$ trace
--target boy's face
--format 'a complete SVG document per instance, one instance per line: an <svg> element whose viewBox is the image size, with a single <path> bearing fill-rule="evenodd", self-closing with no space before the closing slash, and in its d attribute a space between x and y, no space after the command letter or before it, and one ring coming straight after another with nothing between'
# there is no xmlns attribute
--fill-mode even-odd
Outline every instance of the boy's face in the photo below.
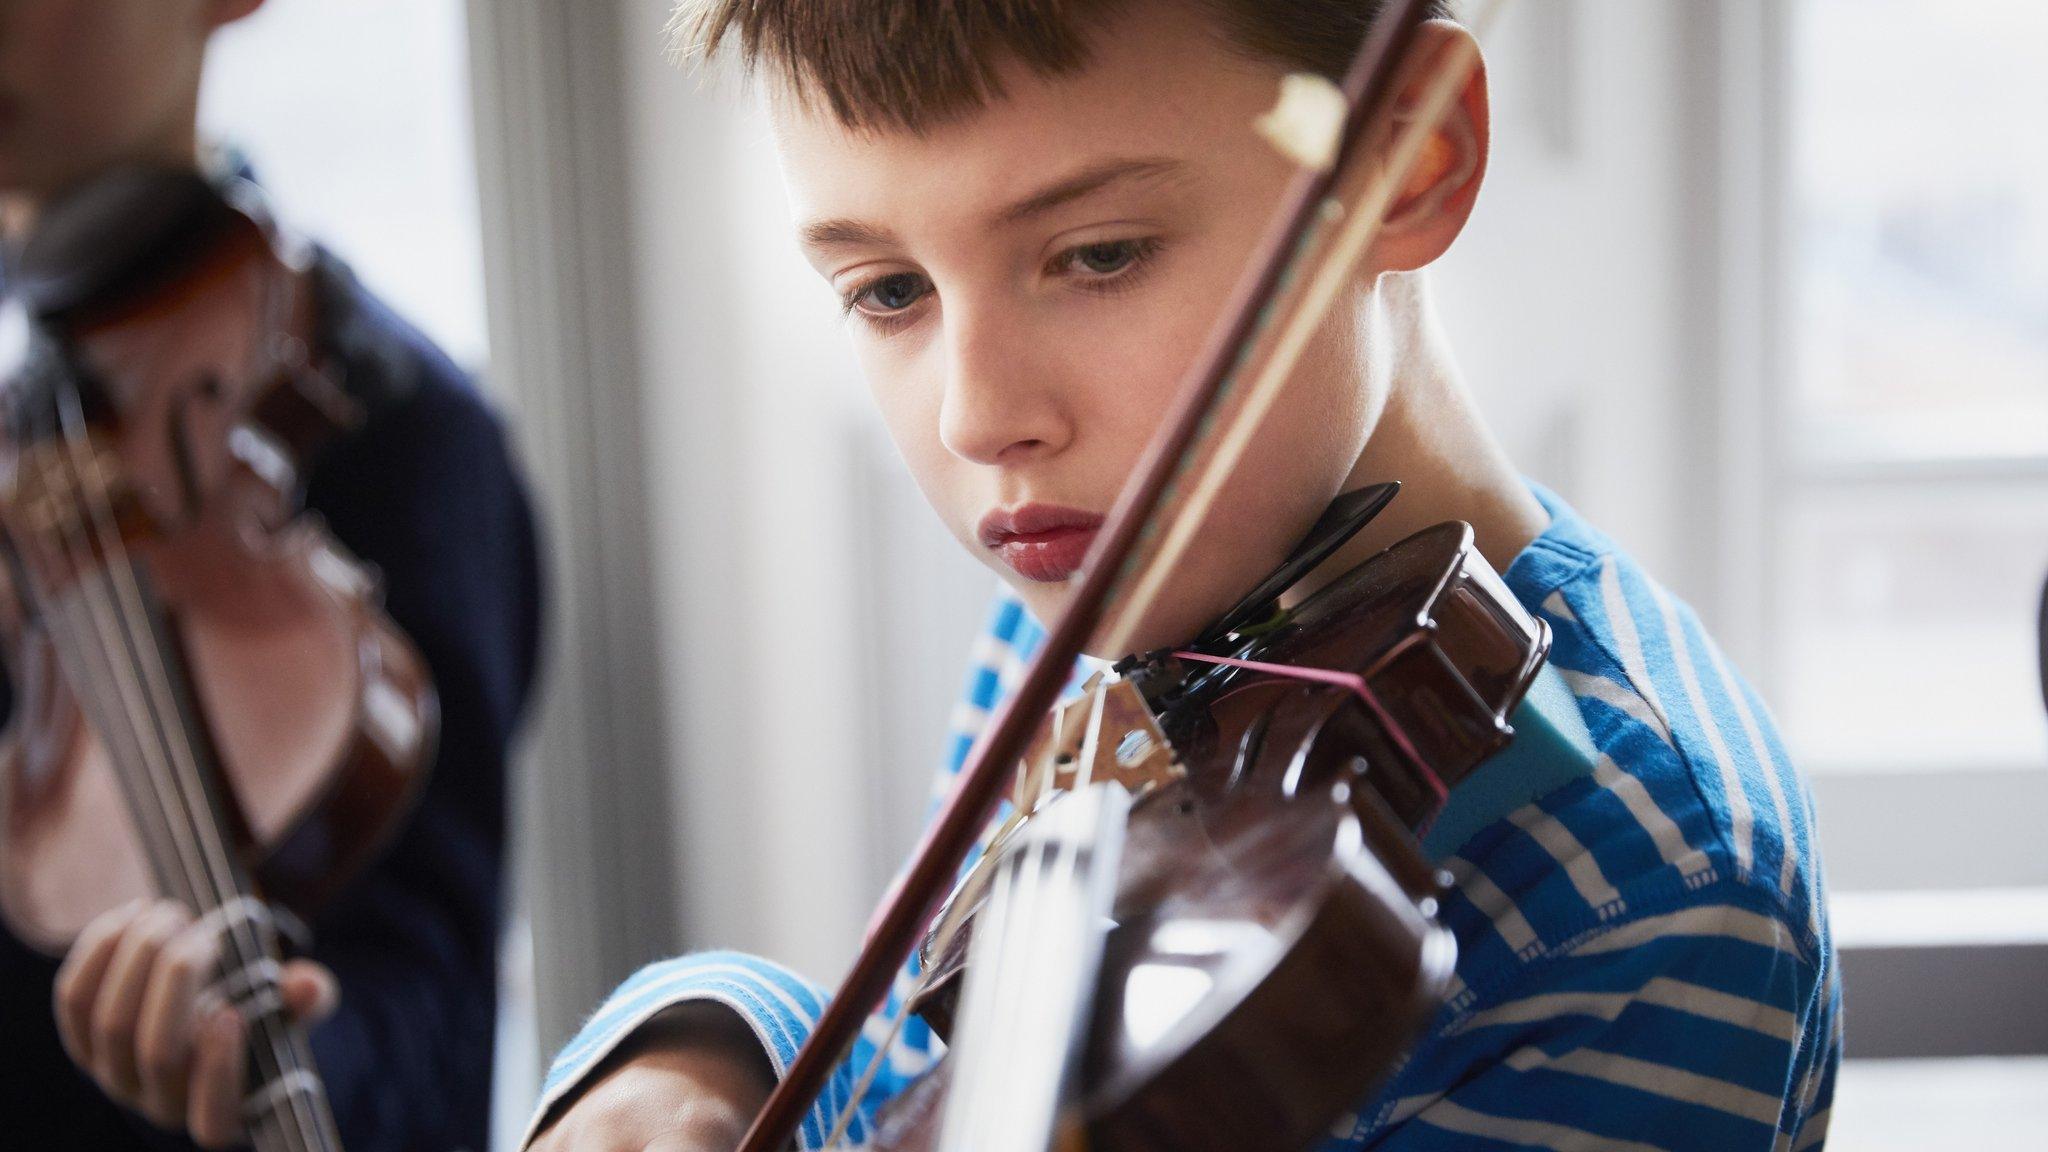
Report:
<svg viewBox="0 0 2048 1152"><path fill-rule="evenodd" d="M1055 619L1075 586L1074 571L1218 317L1294 171L1251 127L1274 103L1284 68L1234 52L1181 4L1134 4L1098 35L1088 68L1056 79L1007 69L1001 102L924 134L850 131L825 111L776 100L776 132L801 243L810 261L846 302L857 354L889 430L927 498L964 548L1007 579L1041 620ZM1141 649L1185 641L1279 563L1350 476L1385 401L1383 377L1362 370L1363 289L1353 306L1337 308L1207 520L1196 546L1136 637Z"/></svg>
<svg viewBox="0 0 2048 1152"><path fill-rule="evenodd" d="M190 164L197 90L207 35L223 16L222 8L246 10L256 6L247 0L235 5L221 0L0 0L0 192L47 196L115 164L147 160Z"/></svg>

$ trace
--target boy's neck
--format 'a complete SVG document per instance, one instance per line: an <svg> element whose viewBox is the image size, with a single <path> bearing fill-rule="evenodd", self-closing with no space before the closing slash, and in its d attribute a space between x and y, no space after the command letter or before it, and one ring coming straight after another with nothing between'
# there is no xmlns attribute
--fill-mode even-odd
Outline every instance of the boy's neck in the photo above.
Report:
<svg viewBox="0 0 2048 1152"><path fill-rule="evenodd" d="M1501 572L1548 526L1549 516L1491 433L1461 380L1446 337L1437 324L1420 275L1385 276L1366 302L1366 346L1375 350L1367 371L1385 379L1385 406L1346 483L1346 491L1385 481L1399 481L1402 493L1386 510L1304 582L1303 595L1410 534L1449 519L1471 523L1480 553Z"/></svg>

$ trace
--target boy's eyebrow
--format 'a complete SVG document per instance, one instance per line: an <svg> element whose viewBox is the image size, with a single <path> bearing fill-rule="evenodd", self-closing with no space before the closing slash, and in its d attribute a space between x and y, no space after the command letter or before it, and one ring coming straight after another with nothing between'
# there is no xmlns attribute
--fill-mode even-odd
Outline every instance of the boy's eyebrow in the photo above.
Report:
<svg viewBox="0 0 2048 1152"><path fill-rule="evenodd" d="M800 232L800 242L804 247L813 249L843 247L886 247L894 244L896 238L890 230L855 220L842 218L814 222L803 227Z"/></svg>
<svg viewBox="0 0 2048 1152"><path fill-rule="evenodd" d="M1169 158L1131 158L1105 161L1085 168L1015 202L998 213L994 221L1000 225L1016 224L1092 193L1114 182L1129 179L1151 179L1174 174L1185 166L1179 161Z"/></svg>
<svg viewBox="0 0 2048 1152"><path fill-rule="evenodd" d="M993 218L997 227L1016 224L1088 195L1118 181L1152 179L1176 175L1186 167L1181 161L1169 158L1130 158L1109 160L1094 164L1032 193L999 210ZM811 222L800 229L800 243L808 250L895 246L898 237L887 228L848 217Z"/></svg>

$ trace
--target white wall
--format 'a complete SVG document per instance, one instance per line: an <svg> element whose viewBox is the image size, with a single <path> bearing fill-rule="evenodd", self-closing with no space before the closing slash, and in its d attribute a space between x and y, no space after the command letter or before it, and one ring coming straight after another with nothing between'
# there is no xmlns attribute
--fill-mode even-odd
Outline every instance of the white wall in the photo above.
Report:
<svg viewBox="0 0 2048 1152"><path fill-rule="evenodd" d="M627 29L632 191L638 241L631 270L640 307L652 504L671 518L656 544L656 575L668 663L686 930L693 945L759 949L823 978L837 973L915 824L953 690L988 581L941 533L906 480L866 406L828 291L796 254L765 128L742 94L682 75L659 51L664 3L630 3Z"/></svg>
<svg viewBox="0 0 2048 1152"><path fill-rule="evenodd" d="M1489 172L1471 225L1434 273L1438 297L1470 383L1512 456L1687 595L1685 541L1667 510L1681 502L1672 460L1681 456L1679 330L1684 198L1677 184L1681 130L1678 3L1585 4L1541 0L1510 6L1486 48L1496 118Z"/></svg>
<svg viewBox="0 0 2048 1152"><path fill-rule="evenodd" d="M268 0L255 14L220 31L211 45L200 109L202 131L245 152L288 221L338 250L372 288L464 365L479 367L487 360L485 309L462 0Z"/></svg>

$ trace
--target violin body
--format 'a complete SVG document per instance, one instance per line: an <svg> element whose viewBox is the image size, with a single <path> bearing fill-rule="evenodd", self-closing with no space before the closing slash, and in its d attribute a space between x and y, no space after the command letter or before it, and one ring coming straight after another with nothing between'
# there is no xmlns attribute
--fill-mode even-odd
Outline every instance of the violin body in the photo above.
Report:
<svg viewBox="0 0 2048 1152"><path fill-rule="evenodd" d="M1149 741L1163 735L1182 771L1147 788L1129 812L1111 924L1106 931L1074 1080L1054 1147L1290 1152L1306 1146L1383 1080L1441 1004L1454 967L1455 943L1433 919L1442 880L1414 839L1442 802L1427 780L1453 784L1511 736L1505 720L1532 681L1548 645L1546 629L1523 611L1472 547L1470 527L1453 523L1423 531L1361 565L1249 636L1232 631L1212 645L1253 666L1199 664L1187 654L1161 653L1123 666L1153 708L1158 727L1131 726L1112 709L1099 741L1125 752L1123 766L1153 780ZM945 1061L881 1111L877 1146L896 1151L934 1148L951 1081ZM926 949L927 993L910 1005L945 1036L954 1023L978 906L941 950ZM1284 665L1358 675L1374 704L1354 689L1271 671ZM1055 752L1071 771L1075 740ZM1309 550L1324 556L1335 546L1325 538Z"/></svg>
<svg viewBox="0 0 2048 1152"><path fill-rule="evenodd" d="M1304 1147L1389 1069L1440 1002L1456 956L1451 938L1422 912L1435 880L1418 856L1401 860L1398 878L1364 836L1346 785L1336 782L1287 797L1270 777L1209 800L1189 781L1154 790L1132 813L1114 927L1109 929L1080 1070L1081 1089L1063 1122L1085 1128L1085 1146L1124 1150L1203 1149L1288 1152ZM945 1062L882 1109L875 1146L905 1152L935 1148L948 1077Z"/></svg>
<svg viewBox="0 0 2048 1152"><path fill-rule="evenodd" d="M95 915L140 895L182 895L137 809L163 799L160 785L138 780L136 762L165 754L145 747L166 722L144 704L182 712L211 813L263 896L305 914L383 846L423 781L437 732L437 700L423 659L381 610L376 580L301 507L304 460L360 417L352 400L308 356L316 304L311 276L261 220L192 177L142 176L45 230L55 248L29 294L35 315L0 384L0 534L9 562L0 581L0 638L14 691L13 717L0 743L0 910L24 941L60 952Z"/></svg>

